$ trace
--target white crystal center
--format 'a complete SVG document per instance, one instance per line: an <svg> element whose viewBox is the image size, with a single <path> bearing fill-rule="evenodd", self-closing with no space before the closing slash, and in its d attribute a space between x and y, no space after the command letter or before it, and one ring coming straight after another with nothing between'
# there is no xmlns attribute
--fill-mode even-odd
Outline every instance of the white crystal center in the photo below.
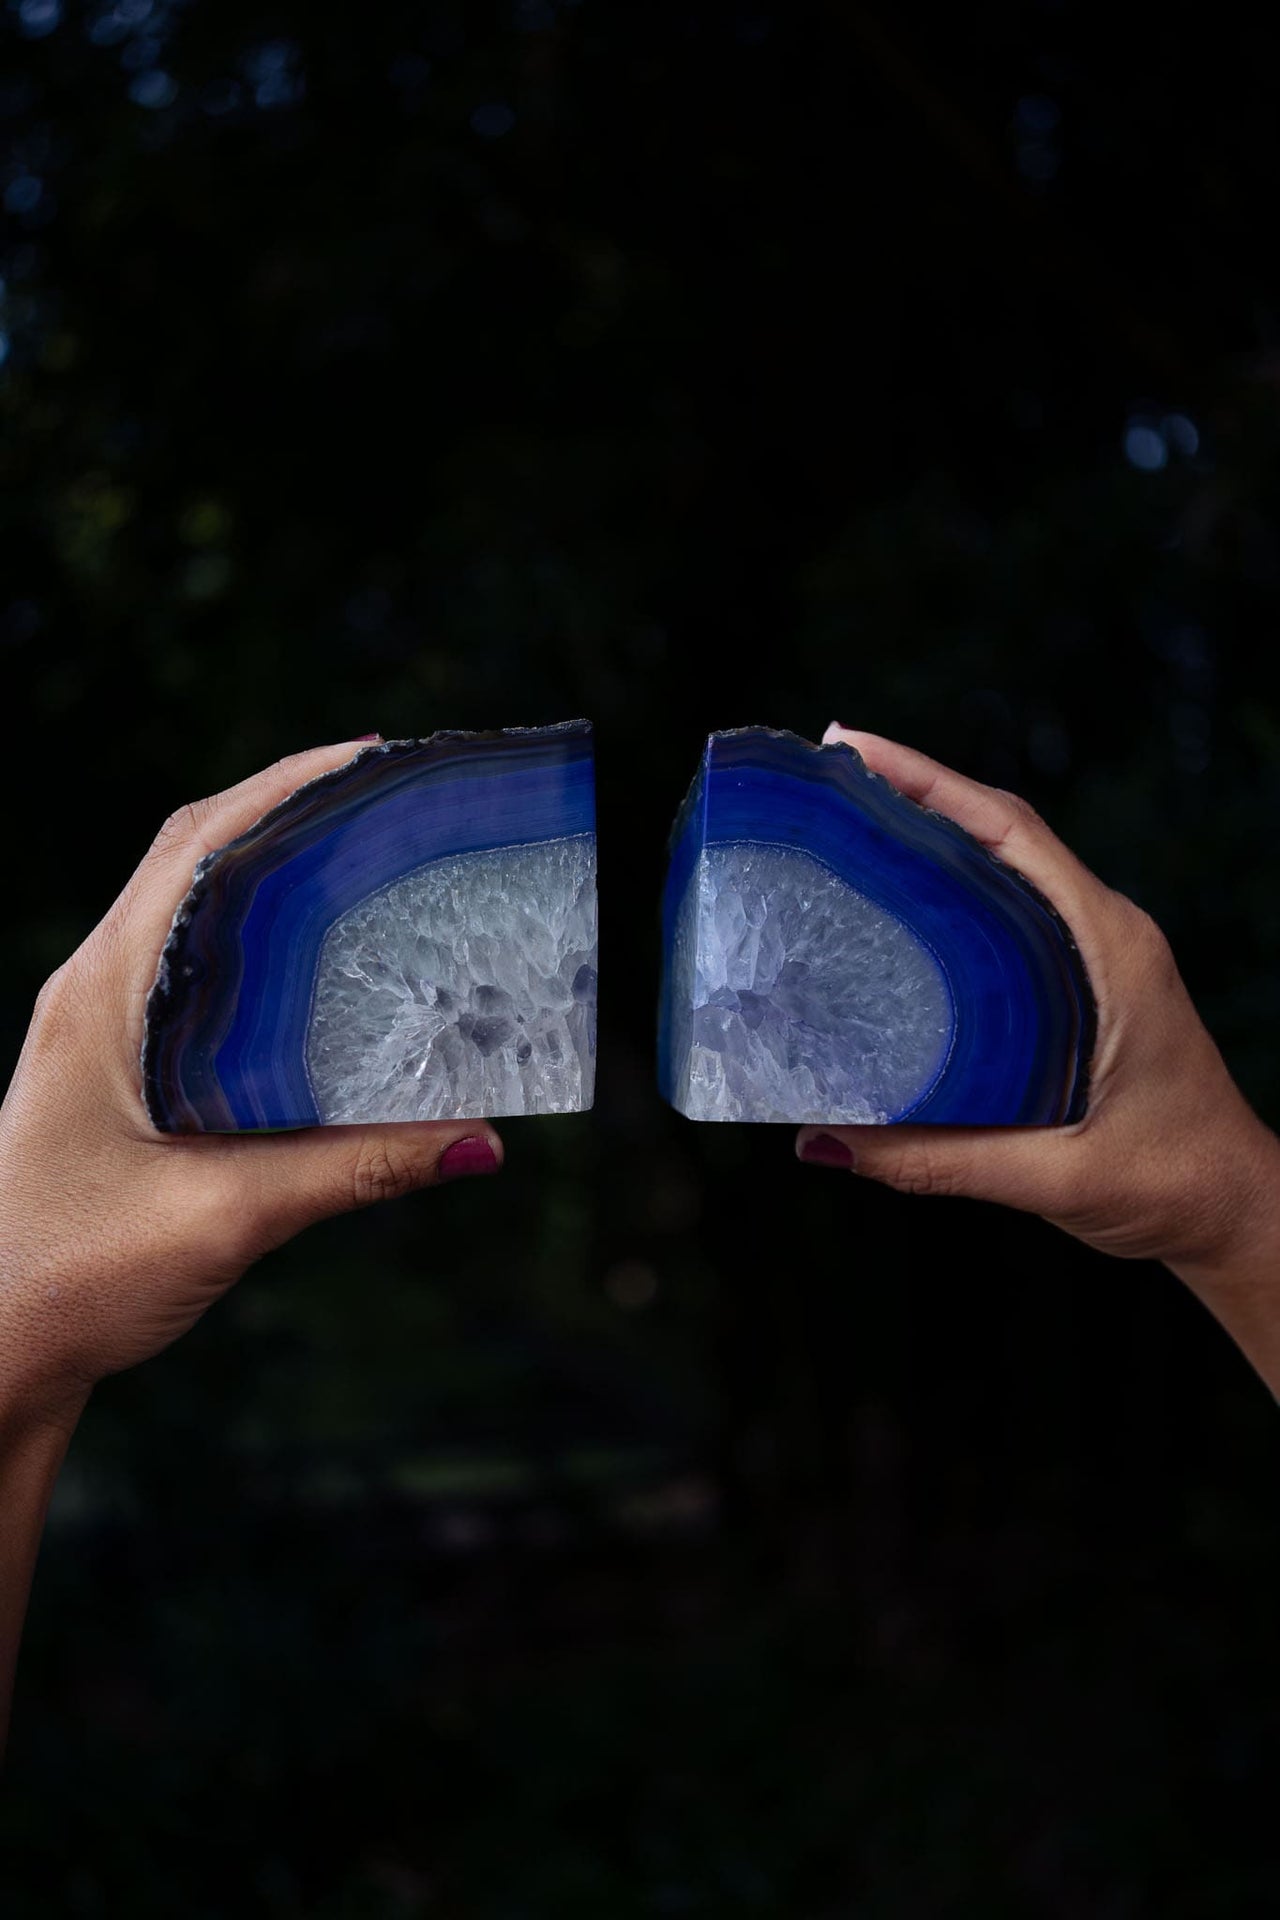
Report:
<svg viewBox="0 0 1280 1920"><path fill-rule="evenodd" d="M325 1124L570 1112L592 1105L595 1055L597 932L594 835L577 836L434 861L370 895L335 920L321 946L308 1035L307 1066L313 1094Z"/></svg>
<svg viewBox="0 0 1280 1920"><path fill-rule="evenodd" d="M704 847L679 916L673 959L676 1070L675 1105L697 1120L884 1123L908 1111L932 1086L945 1063L953 1029L952 999L941 964L908 928L810 856L782 847L742 842Z"/></svg>

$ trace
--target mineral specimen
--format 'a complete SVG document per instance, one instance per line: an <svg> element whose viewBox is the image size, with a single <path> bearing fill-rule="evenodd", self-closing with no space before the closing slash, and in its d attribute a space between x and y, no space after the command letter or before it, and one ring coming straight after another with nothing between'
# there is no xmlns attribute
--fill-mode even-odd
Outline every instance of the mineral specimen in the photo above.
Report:
<svg viewBox="0 0 1280 1920"><path fill-rule="evenodd" d="M978 1125L1043 1125L1074 1121L1084 1112L1096 1014L1089 982L1071 934L1053 907L1024 879L951 822L903 797L844 744L814 747L792 734L756 728L713 734L674 828L663 907L664 969L659 1029L660 1075L664 1096L690 1119L838 1124L920 1122Z"/></svg>
<svg viewBox="0 0 1280 1920"><path fill-rule="evenodd" d="M142 1062L144 1099L153 1124L165 1132L250 1131L328 1124L555 1113L587 1109L593 1096L596 1011L596 863L591 729L581 721L553 727L436 736L368 745L347 764L301 787L236 840L202 859L172 924L147 1004Z"/></svg>

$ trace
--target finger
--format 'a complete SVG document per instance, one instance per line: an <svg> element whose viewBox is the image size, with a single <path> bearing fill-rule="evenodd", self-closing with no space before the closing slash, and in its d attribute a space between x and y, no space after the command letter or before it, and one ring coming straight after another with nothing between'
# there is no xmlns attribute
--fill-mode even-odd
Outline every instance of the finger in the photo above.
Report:
<svg viewBox="0 0 1280 1920"><path fill-rule="evenodd" d="M237 1144L235 1175L238 1187L248 1181L257 1252L275 1246L315 1221L467 1177L497 1173L503 1165L503 1145L496 1131L483 1120L315 1128L269 1139L242 1140Z"/></svg>
<svg viewBox="0 0 1280 1920"><path fill-rule="evenodd" d="M966 1196L1052 1217L1070 1202L1078 1142L1074 1129L974 1129L892 1125L883 1127L803 1127L796 1138L796 1155L808 1163L852 1171L901 1191L921 1195Z"/></svg>
<svg viewBox="0 0 1280 1920"><path fill-rule="evenodd" d="M117 904L129 912L131 944L157 953L168 933L174 909L191 884L195 866L206 855L238 837L301 786L345 764L370 747L358 740L308 750L279 760L269 768L216 795L184 804L167 819Z"/></svg>
<svg viewBox="0 0 1280 1920"><path fill-rule="evenodd" d="M823 734L823 745L841 742L855 748L871 772L880 774L908 798L955 821L988 850L1019 871L1064 912L1070 923L1069 901L1091 905L1108 893L1102 882L1070 851L1028 804L1019 797L969 779L916 750L876 735L832 722Z"/></svg>

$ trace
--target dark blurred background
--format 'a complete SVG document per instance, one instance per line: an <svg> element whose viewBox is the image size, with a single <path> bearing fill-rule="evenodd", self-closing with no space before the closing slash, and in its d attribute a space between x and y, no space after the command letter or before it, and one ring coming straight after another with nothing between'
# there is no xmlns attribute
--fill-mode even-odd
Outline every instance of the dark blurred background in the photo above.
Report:
<svg viewBox="0 0 1280 1920"><path fill-rule="evenodd" d="M1279 1678L1275 1406L1213 1324L1161 1269L1094 1257L1041 1223L967 1202L913 1201L795 1164L787 1129L692 1127L657 1101L652 1040L664 836L708 728L761 721L817 737L830 717L893 734L1032 799L1086 860L1162 920L1211 1027L1262 1113L1279 1113L1280 329L1274 36L1229 12L981 0L966 6L284 0L8 0L0 40L0 469L6 905L0 1028L11 1061L39 983L101 915L170 808L317 741L591 716L598 730L603 946L599 1103L590 1117L508 1124L505 1175L318 1228L264 1264L176 1350L96 1393L60 1486L33 1598L0 1835L0 1906L7 1916L508 1920L780 1915L792 1920L1266 1915L1280 1908L1272 1823Z"/></svg>

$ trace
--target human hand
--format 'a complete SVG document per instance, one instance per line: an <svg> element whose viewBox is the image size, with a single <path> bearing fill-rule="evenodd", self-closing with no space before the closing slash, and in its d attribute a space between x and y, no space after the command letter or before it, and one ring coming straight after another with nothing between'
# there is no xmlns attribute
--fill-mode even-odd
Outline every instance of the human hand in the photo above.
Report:
<svg viewBox="0 0 1280 1920"><path fill-rule="evenodd" d="M973 782L906 746L832 723L823 740L851 745L870 768L915 801L950 817L1035 885L1061 913L1077 941L1097 998L1098 1028L1087 1113L1076 1125L1053 1129L971 1129L918 1126L802 1128L796 1144L800 1158L845 1167L906 1192L972 1196L1034 1212L1107 1254L1163 1260L1204 1292L1249 1277L1254 1291L1273 1270L1280 1285L1280 1143L1247 1104L1190 1001L1166 939L1148 915L1091 873L1019 797ZM1268 1248L1266 1276L1257 1263Z"/></svg>
<svg viewBox="0 0 1280 1920"><path fill-rule="evenodd" d="M11 1086L0 1110L0 1415L70 1427L96 1381L159 1352L189 1328L253 1261L313 1221L467 1173L498 1171L503 1149L492 1127L478 1121L321 1128L269 1136L161 1135L151 1126L141 1100L139 1066L144 1006L174 911L201 856L237 836L299 785L348 761L359 748L354 742L299 754L210 800L183 807L173 815L105 918L43 988Z"/></svg>

